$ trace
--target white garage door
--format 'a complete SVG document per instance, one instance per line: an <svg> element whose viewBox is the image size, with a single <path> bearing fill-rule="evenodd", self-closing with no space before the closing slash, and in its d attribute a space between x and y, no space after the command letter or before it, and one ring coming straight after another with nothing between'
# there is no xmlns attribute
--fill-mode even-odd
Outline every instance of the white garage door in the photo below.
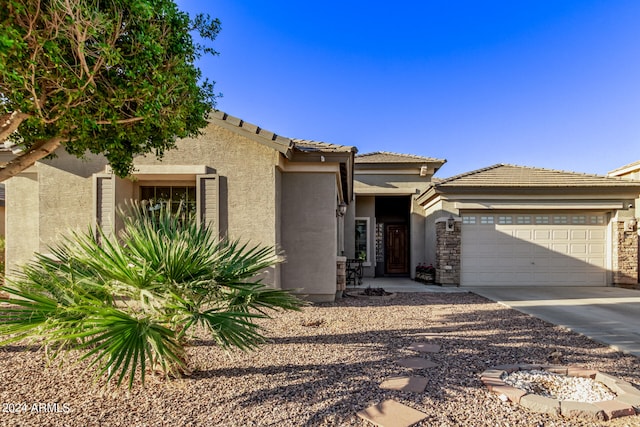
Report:
<svg viewBox="0 0 640 427"><path fill-rule="evenodd" d="M607 228L605 215L596 213L504 214L469 213L463 215L461 257L461 285L472 286L606 286L606 258Z"/></svg>

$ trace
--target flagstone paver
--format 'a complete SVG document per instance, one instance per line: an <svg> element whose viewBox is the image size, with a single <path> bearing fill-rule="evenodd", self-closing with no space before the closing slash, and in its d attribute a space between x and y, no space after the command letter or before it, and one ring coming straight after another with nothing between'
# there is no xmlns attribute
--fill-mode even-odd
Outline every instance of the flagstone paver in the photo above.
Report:
<svg viewBox="0 0 640 427"><path fill-rule="evenodd" d="M420 369L431 368L439 365L429 360L419 357L413 357L411 358L406 358L400 359L396 361L397 364L403 367L415 369Z"/></svg>
<svg viewBox="0 0 640 427"><path fill-rule="evenodd" d="M375 405L371 406L356 413L358 416L380 427L409 427L414 425L426 418L426 414L410 407L393 400L387 400Z"/></svg>
<svg viewBox="0 0 640 427"><path fill-rule="evenodd" d="M440 351L441 347L440 345L428 343L426 342L415 342L408 347L409 350L411 350L424 353L436 353Z"/></svg>
<svg viewBox="0 0 640 427"><path fill-rule="evenodd" d="M385 389L395 390L407 392L412 392L419 393L424 392L428 382L427 378L419 376L413 376L411 377L396 377L390 378L384 381L380 384L380 388Z"/></svg>

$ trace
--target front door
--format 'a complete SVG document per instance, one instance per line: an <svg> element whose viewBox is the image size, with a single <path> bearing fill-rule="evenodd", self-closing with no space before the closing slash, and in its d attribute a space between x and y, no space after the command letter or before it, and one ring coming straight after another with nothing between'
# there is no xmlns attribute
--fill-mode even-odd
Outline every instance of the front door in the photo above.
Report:
<svg viewBox="0 0 640 427"><path fill-rule="evenodd" d="M387 274L408 274L408 256L407 233L407 226L403 224L399 224L395 225L391 224L386 227L385 263Z"/></svg>

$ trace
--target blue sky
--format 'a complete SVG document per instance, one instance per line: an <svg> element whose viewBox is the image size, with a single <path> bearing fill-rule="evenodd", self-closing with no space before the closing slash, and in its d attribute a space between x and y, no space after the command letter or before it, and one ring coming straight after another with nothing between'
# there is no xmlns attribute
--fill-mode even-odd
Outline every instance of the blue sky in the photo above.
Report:
<svg viewBox="0 0 640 427"><path fill-rule="evenodd" d="M217 108L284 136L357 146L360 152L389 151L448 159L436 176L446 177L499 163L505 163L601 174L640 159L640 0L517 0L505 1L423 0L390 2L334 0L300 2L233 0L178 0L179 6L190 13L205 12L222 20L222 31L214 45L221 55L198 62L204 74L216 82L216 89L223 94Z"/></svg>

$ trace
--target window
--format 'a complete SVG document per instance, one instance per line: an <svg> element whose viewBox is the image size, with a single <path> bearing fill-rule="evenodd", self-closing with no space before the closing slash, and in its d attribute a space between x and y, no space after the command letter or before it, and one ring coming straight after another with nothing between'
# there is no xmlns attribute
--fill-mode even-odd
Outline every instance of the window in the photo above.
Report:
<svg viewBox="0 0 640 427"><path fill-rule="evenodd" d="M602 216L590 216L590 223L593 224L604 224L604 217Z"/></svg>
<svg viewBox="0 0 640 427"><path fill-rule="evenodd" d="M494 217L492 216L481 216L480 219L480 223L483 224L494 224Z"/></svg>
<svg viewBox="0 0 640 427"><path fill-rule="evenodd" d="M141 204L150 212L159 212L161 208L168 208L172 213L177 214L177 213L191 215L195 214L196 210L196 186L140 186L140 196Z"/></svg>
<svg viewBox="0 0 640 427"><path fill-rule="evenodd" d="M476 224L476 217L474 216L463 216L463 221L462 219L463 224Z"/></svg>
<svg viewBox="0 0 640 427"><path fill-rule="evenodd" d="M498 224L512 224L513 222L512 217L510 216L498 216Z"/></svg>
<svg viewBox="0 0 640 427"><path fill-rule="evenodd" d="M517 224L530 224L532 223L531 218L530 216L517 216Z"/></svg>
<svg viewBox="0 0 640 427"><path fill-rule="evenodd" d="M355 217L355 258L362 260L364 265L371 265L370 250L369 251L370 222L370 218L366 217Z"/></svg>
<svg viewBox="0 0 640 427"><path fill-rule="evenodd" d="M578 215L580 216L573 216L572 219L572 224L586 224L586 216L582 215Z"/></svg>
<svg viewBox="0 0 640 427"><path fill-rule="evenodd" d="M548 224L550 223L549 218L550 217L545 215L543 216L536 216L535 219L536 224Z"/></svg>
<svg viewBox="0 0 640 427"><path fill-rule="evenodd" d="M557 215L559 216L554 216L553 220L554 224L568 224L568 217L564 215Z"/></svg>

